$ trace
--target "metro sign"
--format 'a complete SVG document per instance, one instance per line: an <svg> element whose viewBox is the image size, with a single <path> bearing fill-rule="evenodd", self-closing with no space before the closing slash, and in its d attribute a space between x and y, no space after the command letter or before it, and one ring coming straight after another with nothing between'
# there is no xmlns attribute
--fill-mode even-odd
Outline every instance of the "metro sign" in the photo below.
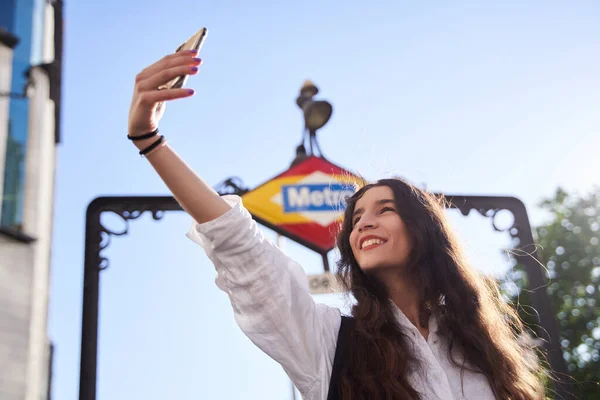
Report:
<svg viewBox="0 0 600 400"><path fill-rule="evenodd" d="M293 240L323 255L335 247L335 236L345 208L345 200L355 193L361 182L360 178L322 158L312 156L242 196L243 204L258 222Z"/></svg>

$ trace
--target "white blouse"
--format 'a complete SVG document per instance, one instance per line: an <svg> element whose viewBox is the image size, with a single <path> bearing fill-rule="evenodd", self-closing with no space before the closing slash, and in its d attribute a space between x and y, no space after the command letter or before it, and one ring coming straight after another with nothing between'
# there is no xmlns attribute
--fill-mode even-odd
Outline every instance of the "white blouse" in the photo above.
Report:
<svg viewBox="0 0 600 400"><path fill-rule="evenodd" d="M337 308L315 303L309 291L307 278L301 266L287 256L266 238L243 205L240 197L233 195L223 197L233 208L217 219L201 224L194 224L186 236L202 247L215 266L217 273L216 283L230 298L236 322L251 341L281 365L305 400L323 400L327 398L341 316ZM423 399L475 399L480 400L495 399L485 375L464 371L461 380L461 369L450 362L444 339L436 334L437 326L435 318L431 318L429 327L430 333L426 341L419 331L397 307L396 314L399 324L414 338L414 350L423 362L423 371L410 374L409 379L414 388L421 393Z"/></svg>

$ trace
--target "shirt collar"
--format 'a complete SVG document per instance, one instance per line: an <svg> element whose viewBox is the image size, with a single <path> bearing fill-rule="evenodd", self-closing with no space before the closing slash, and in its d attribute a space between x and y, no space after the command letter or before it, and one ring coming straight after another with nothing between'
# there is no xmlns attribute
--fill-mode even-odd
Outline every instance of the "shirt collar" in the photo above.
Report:
<svg viewBox="0 0 600 400"><path fill-rule="evenodd" d="M395 315L398 322L404 328L413 330L419 333L417 328L394 302L390 300L391 303L394 310ZM438 322L437 318L432 311L428 322L428 326L429 334L436 333L438 329Z"/></svg>

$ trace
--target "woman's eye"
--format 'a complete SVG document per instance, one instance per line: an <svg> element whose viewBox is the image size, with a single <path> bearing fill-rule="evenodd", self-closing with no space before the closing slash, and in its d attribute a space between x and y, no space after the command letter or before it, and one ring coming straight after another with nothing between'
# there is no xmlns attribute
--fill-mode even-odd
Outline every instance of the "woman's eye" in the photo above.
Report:
<svg viewBox="0 0 600 400"><path fill-rule="evenodd" d="M383 209L382 207L381 213L388 211L392 211L395 212L396 210L390 207L384 207Z"/></svg>
<svg viewBox="0 0 600 400"><path fill-rule="evenodd" d="M356 217L353 221L353 223L352 221L353 226L357 224L360 219L360 217Z"/></svg>

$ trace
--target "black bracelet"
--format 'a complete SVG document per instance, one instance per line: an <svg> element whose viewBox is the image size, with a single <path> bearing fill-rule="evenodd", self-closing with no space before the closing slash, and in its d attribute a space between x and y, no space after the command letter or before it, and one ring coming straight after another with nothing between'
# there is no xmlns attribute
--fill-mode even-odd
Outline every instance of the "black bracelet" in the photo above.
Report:
<svg viewBox="0 0 600 400"><path fill-rule="evenodd" d="M157 129L153 131L143 135L137 136L133 136L127 135L127 138L132 141L138 141L151 138L157 135L159 132L158 127Z"/></svg>
<svg viewBox="0 0 600 400"><path fill-rule="evenodd" d="M139 152L140 156L143 156L147 154L156 148L162 143L163 143L165 139L161 134L160 138L150 145L144 149L143 149Z"/></svg>

